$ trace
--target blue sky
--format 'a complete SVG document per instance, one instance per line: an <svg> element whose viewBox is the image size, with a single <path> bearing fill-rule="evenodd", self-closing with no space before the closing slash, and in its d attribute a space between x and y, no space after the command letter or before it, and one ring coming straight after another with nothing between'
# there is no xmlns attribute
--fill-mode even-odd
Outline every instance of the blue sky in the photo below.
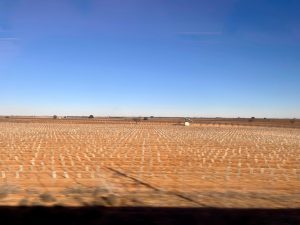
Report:
<svg viewBox="0 0 300 225"><path fill-rule="evenodd" d="M0 0L0 114L29 115L87 115L92 114L102 116L165 116L284 117L300 117L300 1L294 0L125 0Z"/></svg>

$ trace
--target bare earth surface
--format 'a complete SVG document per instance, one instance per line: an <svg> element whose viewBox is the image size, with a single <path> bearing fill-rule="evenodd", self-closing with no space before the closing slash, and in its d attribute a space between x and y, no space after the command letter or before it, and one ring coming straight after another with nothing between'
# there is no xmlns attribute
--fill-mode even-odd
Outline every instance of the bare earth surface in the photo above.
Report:
<svg viewBox="0 0 300 225"><path fill-rule="evenodd" d="M5 121L0 122L0 205L63 205L70 206L93 205L116 206L150 206L183 207L290 208L300 208L300 129L257 126L220 125L200 124L188 127L173 124L143 123L134 124L126 123L85 123L51 122L42 120L36 123Z"/></svg>

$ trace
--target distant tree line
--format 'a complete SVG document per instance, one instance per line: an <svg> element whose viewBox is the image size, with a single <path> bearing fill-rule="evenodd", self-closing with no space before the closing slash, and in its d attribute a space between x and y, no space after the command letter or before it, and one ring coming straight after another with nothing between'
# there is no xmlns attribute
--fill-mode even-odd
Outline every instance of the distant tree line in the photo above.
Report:
<svg viewBox="0 0 300 225"><path fill-rule="evenodd" d="M65 119L70 118L86 118L93 119L94 117L94 115L89 115L88 117L84 116L66 116L62 117ZM53 115L53 119L58 119L58 116L57 115Z"/></svg>

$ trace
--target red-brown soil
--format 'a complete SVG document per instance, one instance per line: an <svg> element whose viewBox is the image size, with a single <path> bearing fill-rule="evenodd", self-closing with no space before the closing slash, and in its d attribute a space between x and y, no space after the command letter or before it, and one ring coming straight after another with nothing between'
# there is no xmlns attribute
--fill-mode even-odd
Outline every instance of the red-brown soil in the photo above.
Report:
<svg viewBox="0 0 300 225"><path fill-rule="evenodd" d="M225 121L195 122L189 127L184 127L173 121L145 121L136 123L129 120L83 120L28 119L4 119L0 120L0 205L64 205L69 206L92 205L117 206L200 207L245 208L300 208L300 131L294 123L270 121L255 125L255 122L242 121L246 124Z"/></svg>

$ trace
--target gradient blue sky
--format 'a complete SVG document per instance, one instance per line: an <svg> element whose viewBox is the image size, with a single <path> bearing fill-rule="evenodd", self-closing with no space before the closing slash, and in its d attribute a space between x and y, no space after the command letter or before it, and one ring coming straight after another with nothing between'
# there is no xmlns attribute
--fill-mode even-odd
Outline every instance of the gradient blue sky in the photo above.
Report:
<svg viewBox="0 0 300 225"><path fill-rule="evenodd" d="M166 116L283 117L300 117L300 0L97 0L0 0L0 114L37 115L85 115L114 116L118 115L129 116Z"/></svg>

